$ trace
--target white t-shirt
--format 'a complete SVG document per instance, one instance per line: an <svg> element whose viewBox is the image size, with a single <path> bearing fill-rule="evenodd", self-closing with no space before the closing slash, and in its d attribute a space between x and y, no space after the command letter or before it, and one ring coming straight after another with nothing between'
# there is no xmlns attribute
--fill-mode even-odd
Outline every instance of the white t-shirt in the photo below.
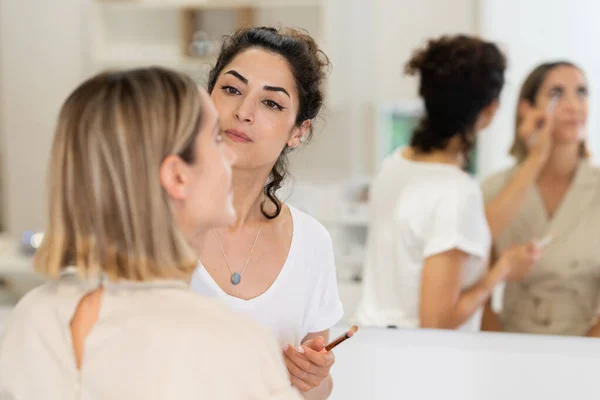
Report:
<svg viewBox="0 0 600 400"><path fill-rule="evenodd" d="M428 257L453 249L458 249L470 255L464 269L463 288L467 288L478 282L485 273L491 238L485 214L481 190L475 180L457 167L448 164L416 162L405 159L399 151L386 159L371 189L371 216L367 246L363 293L357 312L356 318L360 324L384 327L390 325L408 328L419 328L419 311L421 276L424 260ZM474 331L479 330L482 312L481 308L459 329Z"/></svg>
<svg viewBox="0 0 600 400"><path fill-rule="evenodd" d="M86 339L82 367L77 369L71 340L70 323L77 306L85 294L97 287L98 281L85 281L71 271L66 271L58 281L45 284L33 290L22 299L13 311L0 339L0 399L29 400L122 400L142 399L147 400L247 399L300 400L301 396L291 387L280 349L267 330L246 317L235 314L216 302L192 293L187 282L171 280L144 282L107 282L104 286L99 317Z"/></svg>
<svg viewBox="0 0 600 400"><path fill-rule="evenodd" d="M344 313L338 293L335 265L331 237L325 228L315 219L288 204L293 222L293 236L288 256L280 273L269 289L259 296L249 300L245 300L228 295L216 283L201 264L194 274L191 285L193 291L206 296L217 297L232 309L246 314L263 325L271 329L277 341L281 344L298 345L307 334L329 329L339 321Z"/></svg>

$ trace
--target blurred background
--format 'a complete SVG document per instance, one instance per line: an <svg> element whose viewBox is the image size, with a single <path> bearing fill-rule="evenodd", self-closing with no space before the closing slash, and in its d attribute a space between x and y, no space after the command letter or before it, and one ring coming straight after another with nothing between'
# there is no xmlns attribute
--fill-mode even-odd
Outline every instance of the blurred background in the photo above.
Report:
<svg viewBox="0 0 600 400"><path fill-rule="evenodd" d="M292 157L293 180L286 189L291 203L317 217L331 232L334 242L341 294L347 317L351 316L359 296L363 255L368 221L368 186L382 159L396 147L406 143L421 109L415 79L403 76L403 65L414 49L426 43L426 39L444 34L476 34L499 43L510 60L500 113L491 127L480 135L471 171L479 180L512 163L506 152L512 140L517 91L526 74L539 62L565 58L582 66L589 79L590 92L589 144L593 154L600 154L600 140L596 134L599 112L596 104L600 81L600 54L591 43L600 36L600 25L596 22L600 4L595 0L155 0L0 0L0 288L0 303L11 305L39 279L31 272L30 257L18 247L23 237L31 241L30 232L44 231L47 161L57 113L67 94L86 77L103 69L161 65L184 71L203 84L223 35L245 25L283 25L303 28L316 38L333 63L327 87L327 104L312 142Z"/></svg>

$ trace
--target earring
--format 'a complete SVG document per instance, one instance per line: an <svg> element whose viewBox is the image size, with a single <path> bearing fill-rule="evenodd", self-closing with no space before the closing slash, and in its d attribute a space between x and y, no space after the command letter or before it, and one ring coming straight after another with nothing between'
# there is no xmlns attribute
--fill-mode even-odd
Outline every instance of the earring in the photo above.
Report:
<svg viewBox="0 0 600 400"><path fill-rule="evenodd" d="M304 143L305 142L305 138L304 136L300 136L299 139L300 143Z"/></svg>

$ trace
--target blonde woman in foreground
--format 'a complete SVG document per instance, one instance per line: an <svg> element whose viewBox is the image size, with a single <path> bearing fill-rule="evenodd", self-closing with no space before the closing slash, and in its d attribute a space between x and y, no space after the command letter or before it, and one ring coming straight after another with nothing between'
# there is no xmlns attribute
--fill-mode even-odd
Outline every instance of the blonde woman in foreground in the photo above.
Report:
<svg viewBox="0 0 600 400"><path fill-rule="evenodd" d="M187 244L192 238L195 244L210 229L234 221L231 194L231 154L223 145L216 111L204 89L200 91L191 79L165 69L152 68L101 74L86 81L69 96L60 114L51 154L49 189L50 194L49 219L45 239L35 258L35 268L52 279L26 296L17 306L0 339L0 398L37 399L299 399L297 392L291 387L279 348L268 333L242 316L235 316L223 306L191 292L188 284L198 260Z"/></svg>

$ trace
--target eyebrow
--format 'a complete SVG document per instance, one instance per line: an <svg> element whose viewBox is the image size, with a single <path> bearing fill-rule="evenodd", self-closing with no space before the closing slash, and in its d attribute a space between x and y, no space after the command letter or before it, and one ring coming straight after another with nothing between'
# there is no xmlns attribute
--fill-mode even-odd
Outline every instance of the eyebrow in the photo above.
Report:
<svg viewBox="0 0 600 400"><path fill-rule="evenodd" d="M292 98L291 97L287 90L282 87L267 85L266 85L262 88L267 91L277 92L281 92L285 94L290 98ZM240 80L242 82L247 85L249 80L235 70L230 70L225 73L233 76Z"/></svg>
<svg viewBox="0 0 600 400"><path fill-rule="evenodd" d="M287 96L291 98L291 97L288 92L284 88L280 87L266 85L266 86L263 87L265 91L281 92L285 93Z"/></svg>
<svg viewBox="0 0 600 400"><path fill-rule="evenodd" d="M230 70L225 73L225 74L229 74L235 77L241 81L245 84L248 84L248 79L247 79L235 70Z"/></svg>

